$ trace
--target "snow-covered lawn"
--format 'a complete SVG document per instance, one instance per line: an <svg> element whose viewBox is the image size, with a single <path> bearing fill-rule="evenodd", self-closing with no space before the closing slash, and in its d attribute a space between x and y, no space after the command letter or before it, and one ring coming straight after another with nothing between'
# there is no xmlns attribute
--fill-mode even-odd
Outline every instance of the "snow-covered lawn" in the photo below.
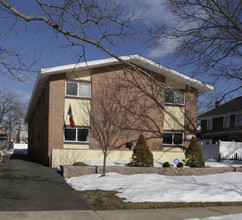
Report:
<svg viewBox="0 0 242 220"><path fill-rule="evenodd" d="M202 176L167 176L155 174L147 174L125 175L114 173L108 173L106 177L100 177L100 174L87 175L66 179L66 182L76 190L94 190L98 189L103 190L109 190L118 191L117 196L125 199L125 201L136 202L205 202L228 201L242 201L242 173L236 172Z"/></svg>

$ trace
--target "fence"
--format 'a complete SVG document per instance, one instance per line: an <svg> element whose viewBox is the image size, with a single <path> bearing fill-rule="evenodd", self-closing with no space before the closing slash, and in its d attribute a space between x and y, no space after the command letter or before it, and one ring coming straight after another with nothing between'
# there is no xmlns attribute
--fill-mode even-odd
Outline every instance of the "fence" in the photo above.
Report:
<svg viewBox="0 0 242 220"><path fill-rule="evenodd" d="M223 141L219 141L219 143L215 144L200 144L201 150L203 154L204 160L207 160L212 158L216 160L223 159L242 159L242 142L235 142Z"/></svg>

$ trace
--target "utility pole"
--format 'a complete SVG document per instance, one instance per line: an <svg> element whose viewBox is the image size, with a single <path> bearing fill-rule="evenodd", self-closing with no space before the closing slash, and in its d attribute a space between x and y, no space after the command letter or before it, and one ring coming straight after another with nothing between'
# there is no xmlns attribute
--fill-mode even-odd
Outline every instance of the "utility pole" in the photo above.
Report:
<svg viewBox="0 0 242 220"><path fill-rule="evenodd" d="M9 105L10 105L9 108L9 150L11 146L11 128L12 122L11 124L12 118L11 112L12 106L12 101L10 98Z"/></svg>

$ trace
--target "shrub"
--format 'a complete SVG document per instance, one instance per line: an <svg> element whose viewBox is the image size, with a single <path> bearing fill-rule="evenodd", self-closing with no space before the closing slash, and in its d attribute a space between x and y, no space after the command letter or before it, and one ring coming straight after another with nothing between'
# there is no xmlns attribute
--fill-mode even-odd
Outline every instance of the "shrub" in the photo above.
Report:
<svg viewBox="0 0 242 220"><path fill-rule="evenodd" d="M169 162L165 162L164 164L163 162L163 167L170 167L170 166Z"/></svg>
<svg viewBox="0 0 242 220"><path fill-rule="evenodd" d="M183 168L183 163L181 162L180 161L177 165L177 167L181 168L182 166Z"/></svg>
<svg viewBox="0 0 242 220"><path fill-rule="evenodd" d="M75 162L74 161L73 166L90 166L82 162Z"/></svg>
<svg viewBox="0 0 242 220"><path fill-rule="evenodd" d="M147 145L145 138L143 135L140 135L140 136L136 144L136 145L133 150L132 160L130 164L129 164L130 166L141 167L153 167L154 161L153 155L151 151L150 151L148 146Z"/></svg>
<svg viewBox="0 0 242 220"><path fill-rule="evenodd" d="M199 145L197 141L196 137L193 137L190 144L188 149L187 150L185 154L186 161L186 165L192 167L205 167L203 156Z"/></svg>

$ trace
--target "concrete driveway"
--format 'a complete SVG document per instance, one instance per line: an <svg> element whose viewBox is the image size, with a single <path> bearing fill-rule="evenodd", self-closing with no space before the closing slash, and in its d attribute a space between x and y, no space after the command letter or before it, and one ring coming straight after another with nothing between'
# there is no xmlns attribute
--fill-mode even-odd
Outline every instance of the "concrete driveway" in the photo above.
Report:
<svg viewBox="0 0 242 220"><path fill-rule="evenodd" d="M80 198L76 191L67 185L60 174L57 173L54 169L29 161L25 155L13 155L0 169L0 211L39 211L46 210L44 211L53 210L86 210L90 209L84 200Z"/></svg>

